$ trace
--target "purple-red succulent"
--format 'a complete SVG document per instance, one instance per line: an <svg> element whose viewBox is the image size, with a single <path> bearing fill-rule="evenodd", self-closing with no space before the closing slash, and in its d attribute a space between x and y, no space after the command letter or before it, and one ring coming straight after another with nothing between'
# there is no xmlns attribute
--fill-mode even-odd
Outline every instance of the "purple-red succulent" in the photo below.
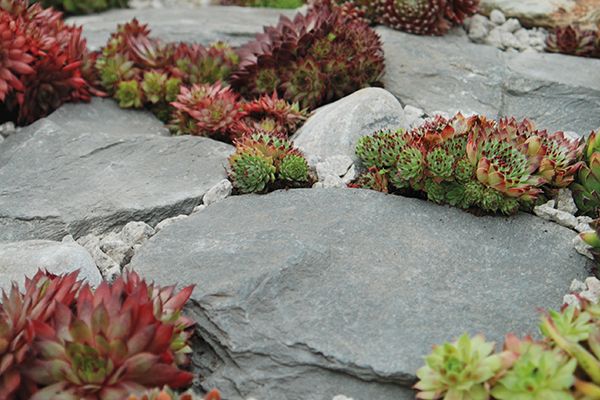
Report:
<svg viewBox="0 0 600 400"><path fill-rule="evenodd" d="M313 109L366 86L378 85L384 69L383 53L379 36L361 19L355 18L342 10L339 6L324 3L312 6L306 15L299 14L292 20L282 17L276 26L264 28L264 33L257 35L256 39L242 47L239 51L241 59L238 70L234 73L231 80L232 86L244 96L254 98L276 92L282 98L290 102L297 102L303 108Z"/></svg>
<svg viewBox="0 0 600 400"><path fill-rule="evenodd" d="M586 29L573 25L569 25L562 27L558 27L549 33L546 43L546 50L550 52L554 52L587 57L600 57L600 29Z"/></svg>

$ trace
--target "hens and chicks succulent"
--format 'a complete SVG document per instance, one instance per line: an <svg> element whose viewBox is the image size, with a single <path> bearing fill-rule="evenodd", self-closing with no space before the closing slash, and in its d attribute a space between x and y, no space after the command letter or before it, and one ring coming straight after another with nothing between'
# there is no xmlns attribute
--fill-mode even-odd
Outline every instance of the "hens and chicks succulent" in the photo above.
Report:
<svg viewBox="0 0 600 400"><path fill-rule="evenodd" d="M28 0L0 0L0 119L6 121L15 121L21 124L28 124L49 114L65 102L83 100L89 100L92 90L84 78L88 67L89 58L85 41L81 36L81 28L65 24L60 13L50 8L45 10L40 4L29 5Z"/></svg>
<svg viewBox="0 0 600 400"><path fill-rule="evenodd" d="M433 347L433 352L425 358L426 364L416 372L420 381L415 385L418 399L440 399L451 400L458 399L481 400L491 399L502 400L539 400L554 399L558 400L597 399L600 395L600 306L581 299L579 304L565 306L559 311L550 311L541 317L540 330L545 339L536 341L529 337L518 339L513 333L506 336L503 351L494 353L494 343L486 342L481 335L470 337L465 334L455 342Z"/></svg>
<svg viewBox="0 0 600 400"><path fill-rule="evenodd" d="M15 284L8 292L3 293L0 309L0 392L5 400L46 400L58 398L68 400L121 400L133 393L140 393L148 389L165 385L175 388L188 387L194 375L181 368L189 363L188 354L192 351L188 345L193 322L180 314L194 287L189 286L176 293L174 286L161 287L145 282L134 272L128 272L111 283L103 282L95 289L77 280L77 272L60 276L41 271L31 279L26 280L23 293Z"/></svg>
<svg viewBox="0 0 600 400"><path fill-rule="evenodd" d="M520 123L513 119L503 119L498 122L479 116L465 117L459 114L449 120L439 116L412 131L396 130L380 131L371 136L362 137L357 144L356 153L369 171L357 180L355 186L376 189L386 192L390 190L409 190L425 193L428 199L437 203L445 203L462 208L478 207L488 212L513 213L523 206L528 207L547 189L566 187L572 183L581 164L578 160L582 146L581 142L568 140L561 131L550 135L547 131L536 130L532 123L526 120Z"/></svg>
<svg viewBox="0 0 600 400"><path fill-rule="evenodd" d="M577 25L570 25L562 27L557 27L549 33L546 44L546 50L550 52L562 53L576 56L600 58L600 29L587 29Z"/></svg>
<svg viewBox="0 0 600 400"><path fill-rule="evenodd" d="M128 0L36 0L45 7L52 7L70 14L85 14L103 11L112 8L123 8L128 6Z"/></svg>

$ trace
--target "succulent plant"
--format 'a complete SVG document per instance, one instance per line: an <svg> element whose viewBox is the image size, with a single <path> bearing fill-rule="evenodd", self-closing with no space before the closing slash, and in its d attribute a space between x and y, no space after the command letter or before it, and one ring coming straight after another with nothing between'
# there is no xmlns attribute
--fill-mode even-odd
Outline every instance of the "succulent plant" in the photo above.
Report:
<svg viewBox="0 0 600 400"><path fill-rule="evenodd" d="M590 251L594 257L595 261L600 263L600 220L596 219L589 224L593 230L585 232L580 233L579 236L583 241L591 247Z"/></svg>
<svg viewBox="0 0 600 400"><path fill-rule="evenodd" d="M307 162L300 152L292 147L291 143L285 139L271 136L266 133L256 133L250 136L241 137L235 141L236 149L235 153L230 156L229 160L230 170L229 174L234 186L242 193L263 192L272 184L278 181L283 184L296 186L309 183L309 171Z"/></svg>
<svg viewBox="0 0 600 400"><path fill-rule="evenodd" d="M52 317L57 305L71 306L80 285L77 279L77 272L58 277L40 270L34 277L25 281L24 294L19 291L18 286L14 284L8 293L3 292L0 310L0 392L3 399L12 399L21 388L28 385L23 378L22 366L31 355L31 348L36 335L35 325L46 322Z"/></svg>
<svg viewBox="0 0 600 400"><path fill-rule="evenodd" d="M67 101L89 100L91 87L82 76L82 65L88 54L85 43L81 36L81 28L65 24L60 13L50 9L45 9L39 4L30 5L24 0L7 0L0 4L0 107L7 116L3 118L15 121L21 124L28 124L47 115Z"/></svg>
<svg viewBox="0 0 600 400"><path fill-rule="evenodd" d="M387 174L387 181L396 189L423 192L429 200L438 203L446 203L463 208L478 207L488 212L514 213L522 206L531 206L544 189L561 188L570 184L581 164L577 161L582 151L582 144L578 141L569 141L561 131L553 134L537 130L527 119L518 124L514 119L497 122L479 116L465 117L458 114L450 120L438 117L409 132L388 130L360 138L356 147L356 153L366 168L374 168L381 174ZM358 186L370 185L374 177L367 174Z"/></svg>
<svg viewBox="0 0 600 400"><path fill-rule="evenodd" d="M171 103L177 100L181 87L185 86L188 93L193 85L202 86L226 81L240 59L235 50L225 43L217 42L207 48L201 45L182 43L165 43L150 36L151 32L147 26L134 19L118 27L96 58L95 65L99 79L104 90L119 101L120 107L131 108L147 107L163 121L169 121L174 110ZM186 126L186 132L195 130ZM175 117L182 117L179 113Z"/></svg>
<svg viewBox="0 0 600 400"><path fill-rule="evenodd" d="M192 374L179 369L177 363L185 360L177 355L187 351L183 342L188 335L183 332L190 326L189 321L180 316L181 309L191 294L193 287L187 287L175 295L173 287L161 288L149 285L134 273L129 272L110 284L104 282L94 291L86 284L79 291L74 309L58 302L54 311L54 316L49 322L36 324L37 337L33 347L38 354L25 371L26 376L40 387L30 398L34 400L51 399L60 394L61 399L88 399L109 400L126 398L131 392L164 385L176 388L187 386L193 378Z"/></svg>
<svg viewBox="0 0 600 400"><path fill-rule="evenodd" d="M165 388L161 389L156 389L148 390L140 394L133 394L129 396L126 400L221 400L220 394L217 390L213 390L209 392L206 396L202 397L198 396L191 392L187 392L182 394L178 394L166 386Z"/></svg>
<svg viewBox="0 0 600 400"><path fill-rule="evenodd" d="M462 23L466 17L473 15L477 11L479 0L474 0L385 0L387 1L376 2L375 9L378 16L377 21L378 22L396 29L412 33L424 35L441 35L447 32L452 25Z"/></svg>
<svg viewBox="0 0 600 400"><path fill-rule="evenodd" d="M564 400L575 400L570 390L575 381L574 373L577 366L576 360L569 357L559 349L550 349L542 343L535 342L529 338L522 340L517 339L515 335L508 335L505 341L505 350L517 355L517 359L495 385L491 392L492 397L499 400L511 400L515 399L526 400L543 400L547 399Z"/></svg>
<svg viewBox="0 0 600 400"><path fill-rule="evenodd" d="M180 93L172 104L175 109L170 126L175 133L208 136L219 138L230 138L234 124L242 117L243 112L238 100L238 95L233 92L229 86L224 86L219 82L213 85L206 84L194 85L190 88L181 85Z"/></svg>
<svg viewBox="0 0 600 400"><path fill-rule="evenodd" d="M56 9L64 11L69 14L85 14L103 11L112 8L123 8L128 6L128 0L36 0L45 7L53 7Z"/></svg>
<svg viewBox="0 0 600 400"><path fill-rule="evenodd" d="M378 35L363 21L344 14L339 6L328 4L319 4L310 8L306 15L299 14L292 20L282 16L277 26L265 28L263 34L257 35L256 39L239 49L240 59L239 69L231 77L232 86L244 96L252 98L275 92L282 98L293 103L297 102L303 108L313 109L366 86L378 85L384 69L383 53Z"/></svg>
<svg viewBox="0 0 600 400"><path fill-rule="evenodd" d="M580 213L590 216L594 218L599 217L600 203L600 138L596 132L592 132L587 138L585 148L583 152L583 164L577 175L576 181L571 187L574 199Z"/></svg>
<svg viewBox="0 0 600 400"><path fill-rule="evenodd" d="M597 41L600 36L600 31L596 30L584 29L578 26L569 25L564 27L557 27L549 33L546 43L546 50L550 52L554 52L580 56L591 56L596 55L600 57L600 48L597 47Z"/></svg>
<svg viewBox="0 0 600 400"><path fill-rule="evenodd" d="M456 399L475 400L485 400L489 398L489 388L484 384L498 374L502 369L505 363L503 359L504 355L494 354L494 343L488 342L480 335L471 338L465 334L453 343L446 343L440 346L434 346L432 353L426 357L426 365L417 371L418 383L413 387L419 391L416 397L418 399L439 399L452 400Z"/></svg>
<svg viewBox="0 0 600 400"><path fill-rule="evenodd" d="M375 167L370 167L368 171L360 175L356 181L348 185L349 187L354 188L369 189L385 193L389 193L389 186L388 175L386 170L380 170Z"/></svg>

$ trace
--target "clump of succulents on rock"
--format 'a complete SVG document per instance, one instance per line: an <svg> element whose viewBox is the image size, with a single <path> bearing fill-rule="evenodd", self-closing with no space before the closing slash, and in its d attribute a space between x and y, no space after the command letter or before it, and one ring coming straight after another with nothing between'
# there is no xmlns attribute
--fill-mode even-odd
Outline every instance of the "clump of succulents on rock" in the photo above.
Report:
<svg viewBox="0 0 600 400"><path fill-rule="evenodd" d="M81 36L81 28L64 23L61 13L50 8L45 9L39 4L29 5L28 0L1 0L0 5L0 120L17 122L22 125L27 125L57 109L62 104L70 101L89 100L92 90L84 78L89 58L85 41Z"/></svg>
<svg viewBox="0 0 600 400"><path fill-rule="evenodd" d="M259 193L278 187L306 187L310 184L309 168L306 160L300 151L294 148L290 142L284 138L274 136L264 132L258 132L236 139L234 143L237 151L229 157L229 175L234 187L241 193Z"/></svg>
<svg viewBox="0 0 600 400"><path fill-rule="evenodd" d="M558 27L551 31L547 38L546 47L546 51L585 57L591 57L600 58L600 29L587 29L577 25L570 25L562 27Z"/></svg>
<svg viewBox="0 0 600 400"><path fill-rule="evenodd" d="M174 286L161 287L145 282L134 272L129 271L111 283L103 282L94 290L87 284L77 281L77 272L58 276L40 270L32 279L26 279L23 293L14 283L9 293L3 293L0 309L0 390L3 399L14 400L76 399L103 400L125 399L131 394L166 385L175 388L188 387L194 376L183 369L189 362L188 355L191 351L188 342L191 335L193 322L180 313L192 293L193 285L176 292Z"/></svg>
<svg viewBox="0 0 600 400"><path fill-rule="evenodd" d="M227 44L218 42L207 48L199 44L173 43L166 43L151 37L149 28L135 19L130 22L119 26L116 32L112 34L107 43L96 56L95 66L99 83L105 91L116 99L122 108L138 108L147 107L163 120L167 122L173 109L169 104L177 99L182 86L198 84L213 83L226 80L238 61L237 53Z"/></svg>
<svg viewBox="0 0 600 400"><path fill-rule="evenodd" d="M112 8L123 8L128 6L128 0L38 0L37 2L41 3L45 7L52 7L70 14L86 14L103 11Z"/></svg>
<svg viewBox="0 0 600 400"><path fill-rule="evenodd" d="M428 200L438 203L445 203L464 209L475 207L493 213L513 214L522 207L529 209L544 192L551 194L554 189L567 187L572 183L581 164L578 160L582 149L582 142L568 140L561 131L550 135L547 131L536 130L532 123L526 120L519 123L514 119L503 119L498 122L479 116L465 117L459 114L449 120L440 116L408 132L401 129L380 131L371 136L363 136L357 144L356 153L368 171L351 186L374 189L386 192L391 191L424 193Z"/></svg>
<svg viewBox="0 0 600 400"><path fill-rule="evenodd" d="M599 210L600 212L600 137L596 132L592 132L587 138L585 148L582 157L583 165L578 173L576 181L571 187L573 193L573 197L580 213L595 218L600 217Z"/></svg>
<svg viewBox="0 0 600 400"><path fill-rule="evenodd" d="M325 3L315 5L309 9L306 15L297 14L293 20L283 16L275 27L265 27L264 33L257 35L256 39L245 45L239 50L240 58L239 68L231 77L232 87L248 99L275 92L282 98L291 102L297 102L303 108L313 109L319 106L340 98L364 87L379 85L384 69L384 60L382 46L378 34L362 20L343 12L341 7Z"/></svg>
<svg viewBox="0 0 600 400"><path fill-rule="evenodd" d="M541 317L540 330L545 339L536 341L529 337L520 340L513 334L507 334L502 352L494 353L494 343L486 342L481 335L470 337L465 334L456 342L435 346L432 353L425 358L426 364L417 371L418 382L415 386L418 399L465 399L530 400L553 399L567 400L584 399L596 399L600 397L600 306L581 298L579 304L566 305L559 311L550 311Z"/></svg>

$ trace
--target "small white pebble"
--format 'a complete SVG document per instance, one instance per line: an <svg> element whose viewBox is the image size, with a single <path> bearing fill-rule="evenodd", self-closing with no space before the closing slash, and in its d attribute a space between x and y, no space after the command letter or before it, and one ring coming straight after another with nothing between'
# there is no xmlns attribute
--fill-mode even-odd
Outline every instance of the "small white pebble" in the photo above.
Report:
<svg viewBox="0 0 600 400"><path fill-rule="evenodd" d="M506 22L506 18L503 12L497 9L494 9L490 14L490 21L497 25L501 25L505 23Z"/></svg>

